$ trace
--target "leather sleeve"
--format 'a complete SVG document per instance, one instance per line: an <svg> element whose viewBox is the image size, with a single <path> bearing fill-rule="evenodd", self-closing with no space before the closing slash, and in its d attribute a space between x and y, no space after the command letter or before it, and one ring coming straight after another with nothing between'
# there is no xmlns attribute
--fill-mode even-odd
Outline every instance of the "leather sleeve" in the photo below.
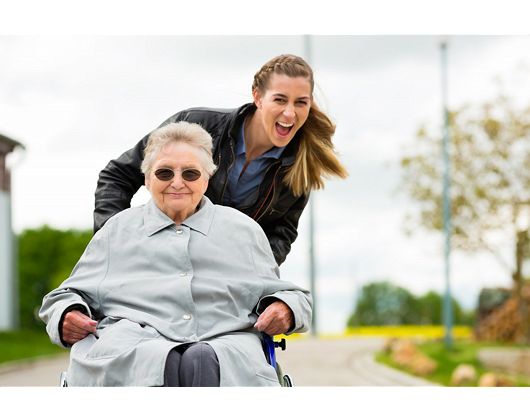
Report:
<svg viewBox="0 0 530 420"><path fill-rule="evenodd" d="M109 218L123 210L130 207L131 199L141 186L144 185L144 177L140 169L141 163L143 159L143 152L147 143L148 136L146 136L132 148L124 153L119 157L110 161L104 169L100 172L95 195L94 226L94 233L101 229Z"/></svg>
<svg viewBox="0 0 530 420"><path fill-rule="evenodd" d="M94 233L98 231L106 222L111 217L125 209L130 207L132 197L144 184L145 178L140 169L143 158L143 153L148 141L149 133L131 149L127 151L117 158L110 161L104 169L100 172L95 195L94 226ZM159 128L170 123L184 119L188 116L184 110L172 116L162 123Z"/></svg>

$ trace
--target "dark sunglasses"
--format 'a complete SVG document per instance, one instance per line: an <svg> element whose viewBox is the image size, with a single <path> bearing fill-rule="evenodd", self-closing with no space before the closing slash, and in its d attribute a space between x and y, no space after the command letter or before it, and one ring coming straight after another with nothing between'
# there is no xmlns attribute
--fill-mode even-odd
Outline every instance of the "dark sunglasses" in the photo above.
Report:
<svg viewBox="0 0 530 420"><path fill-rule="evenodd" d="M165 168L161 168L154 171L155 176L160 180L164 181L168 181L174 178L176 172L181 172L182 178L186 181L192 182L197 180L201 177L202 172L197 169L186 169L183 171L175 171L171 169Z"/></svg>

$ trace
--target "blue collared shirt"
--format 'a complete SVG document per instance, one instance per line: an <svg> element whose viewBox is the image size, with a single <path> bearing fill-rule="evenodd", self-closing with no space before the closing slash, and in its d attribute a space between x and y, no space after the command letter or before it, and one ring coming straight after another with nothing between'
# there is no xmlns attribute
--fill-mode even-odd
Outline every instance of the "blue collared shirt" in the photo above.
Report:
<svg viewBox="0 0 530 420"><path fill-rule="evenodd" d="M223 204L231 206L239 204L246 198L257 191L258 187L262 180L267 169L275 160L279 159L285 147L274 147L262 155L256 158L249 163L244 173L241 175L247 159L244 137L244 132L245 120L241 127L237 141L234 148L235 160L233 165L230 170L228 184L223 199Z"/></svg>

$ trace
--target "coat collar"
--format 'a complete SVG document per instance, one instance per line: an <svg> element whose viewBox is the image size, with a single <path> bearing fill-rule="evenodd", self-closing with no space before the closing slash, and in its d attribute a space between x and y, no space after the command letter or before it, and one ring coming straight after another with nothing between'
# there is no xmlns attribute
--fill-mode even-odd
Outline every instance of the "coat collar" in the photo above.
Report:
<svg viewBox="0 0 530 420"><path fill-rule="evenodd" d="M185 220L182 225L189 227L191 229L199 232L206 236L208 234L215 212L215 207L209 199L204 195L199 203L199 210L194 214ZM148 203L144 206L144 224L147 236L151 236L169 226L176 226L175 222L158 208L151 198Z"/></svg>

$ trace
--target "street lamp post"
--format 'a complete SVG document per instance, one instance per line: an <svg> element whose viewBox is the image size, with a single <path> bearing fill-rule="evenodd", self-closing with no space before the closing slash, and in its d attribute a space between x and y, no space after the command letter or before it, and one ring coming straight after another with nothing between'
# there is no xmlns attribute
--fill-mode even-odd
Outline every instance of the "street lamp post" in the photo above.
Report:
<svg viewBox="0 0 530 420"><path fill-rule="evenodd" d="M312 336L316 336L317 332L317 303L315 279L316 277L316 266L314 242L314 207L313 203L314 199L314 195L312 194L309 200L309 240L310 244L309 253L309 263L310 285L310 289L313 300L313 310L311 334ZM311 65L311 40L310 35L305 35L304 40L305 54L307 63Z"/></svg>
<svg viewBox="0 0 530 420"><path fill-rule="evenodd" d="M450 285L450 250L451 228L451 207L449 191L450 187L449 154L449 118L447 104L447 46L448 42L447 38L443 38L440 43L442 68L442 88L443 114L444 120L442 146L443 160L443 225L445 236L445 283L446 289L445 294L443 315L445 327L445 342L447 348L452 348L452 335L453 313Z"/></svg>
<svg viewBox="0 0 530 420"><path fill-rule="evenodd" d="M16 238L13 233L12 224L11 173L12 165L8 165L8 155L17 150L23 150L24 146L20 143L12 139L0 134L0 251L0 331L15 330L19 328L18 269L17 255L18 251Z"/></svg>

